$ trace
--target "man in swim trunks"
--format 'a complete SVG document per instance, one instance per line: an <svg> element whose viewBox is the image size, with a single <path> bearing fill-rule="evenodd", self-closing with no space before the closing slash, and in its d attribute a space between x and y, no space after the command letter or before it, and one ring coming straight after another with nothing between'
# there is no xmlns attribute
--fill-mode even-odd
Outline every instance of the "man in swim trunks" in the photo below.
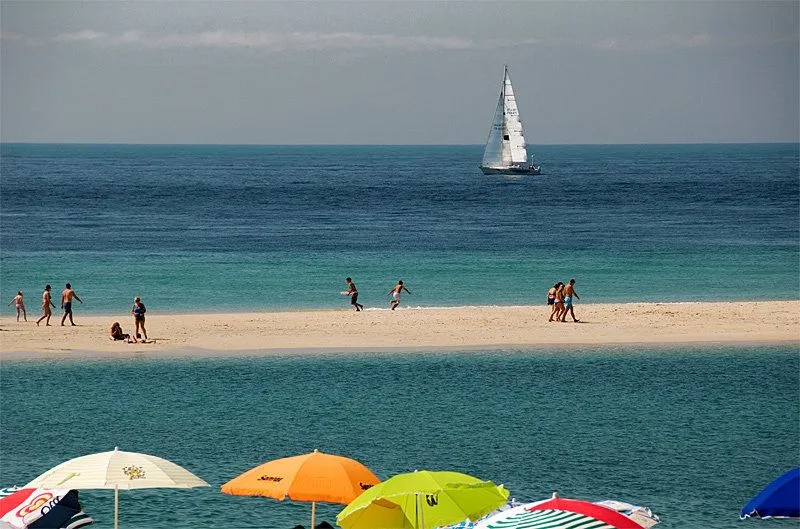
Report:
<svg viewBox="0 0 800 529"><path fill-rule="evenodd" d="M565 285L564 290L564 311L562 315L561 321L564 322L568 312L572 316L573 322L580 322L576 318L574 314L573 304L572 300L573 296L577 299L581 299L580 298L577 293L574 289L575 279L571 279L569 284Z"/></svg>
<svg viewBox="0 0 800 529"><path fill-rule="evenodd" d="M51 299L51 295L50 293L51 287L49 284L45 287L42 298L42 304L43 314L36 322L37 327L41 321L46 318L46 326L50 326L49 321L50 321L51 313L50 306L55 307L55 306Z"/></svg>
<svg viewBox="0 0 800 529"><path fill-rule="evenodd" d="M351 296L350 303L354 306L356 311L360 311L364 308L362 304L357 303L358 296L358 292L356 287L351 278L347 276L346 281L347 286L348 284L348 289L344 294Z"/></svg>
<svg viewBox="0 0 800 529"><path fill-rule="evenodd" d="M400 303L400 294L404 289L409 295L410 292L404 285L403 281L401 279L394 288L389 291L387 295L391 295L392 299L390 303L391 310L395 310Z"/></svg>
<svg viewBox="0 0 800 529"><path fill-rule="evenodd" d="M61 325L64 326L64 323L67 316L69 316L69 319L72 326L76 326L73 321L72 308L72 302L73 298L82 303L82 301L72 289L70 283L67 283L64 291L62 291L61 306L64 311L64 315L62 316Z"/></svg>

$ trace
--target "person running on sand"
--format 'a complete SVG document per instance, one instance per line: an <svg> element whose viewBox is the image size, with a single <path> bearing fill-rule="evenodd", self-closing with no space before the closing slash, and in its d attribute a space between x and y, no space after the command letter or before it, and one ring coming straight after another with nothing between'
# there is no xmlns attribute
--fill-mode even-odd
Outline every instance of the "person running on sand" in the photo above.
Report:
<svg viewBox="0 0 800 529"><path fill-rule="evenodd" d="M70 283L66 283L66 287L64 291L62 291L61 306L64 311L61 321L61 326L64 326L65 319L69 316L70 324L74 326L72 310L72 302L73 298L82 303L82 301L71 287Z"/></svg>
<svg viewBox="0 0 800 529"><path fill-rule="evenodd" d="M346 283L349 289L342 294L351 296L350 303L354 306L356 311L360 311L364 309L363 305L357 303L358 296L358 292L356 287L351 278L347 276Z"/></svg>
<svg viewBox="0 0 800 529"><path fill-rule="evenodd" d="M140 336L140 328L144 341L148 340L145 326L145 315L146 309L139 296L134 298L134 304L130 313L134 315L135 325L135 335L138 339Z"/></svg>
<svg viewBox="0 0 800 529"><path fill-rule="evenodd" d="M556 293L559 288L562 284L561 282L557 282L554 286L549 289L547 296L547 304L551 306L551 310L550 317L548 321L552 322L558 308L555 302L556 300Z"/></svg>
<svg viewBox="0 0 800 529"><path fill-rule="evenodd" d="M27 318L25 306L24 307L23 292L19 290L17 294L8 305L15 304L16 312L16 321L19 323L20 311L22 311L24 319L27 323Z"/></svg>
<svg viewBox="0 0 800 529"><path fill-rule="evenodd" d="M121 326L119 322L114 322L110 329L110 334L109 339L115 341L125 340L128 343L137 343L136 337L132 337L128 334L123 333Z"/></svg>
<svg viewBox="0 0 800 529"><path fill-rule="evenodd" d="M579 320L575 317L572 298L580 299L577 293L574 289L575 279L570 279L570 282L564 288L564 306L561 321L565 323L565 319L568 312L571 316L574 322L579 322Z"/></svg>
<svg viewBox="0 0 800 529"><path fill-rule="evenodd" d="M51 287L48 283L45 287L42 297L42 306L43 314L40 318L36 320L37 327L41 321L46 318L46 326L50 326L49 320L50 322L51 312L50 307L56 308L51 299L51 295L50 293Z"/></svg>
<svg viewBox="0 0 800 529"><path fill-rule="evenodd" d="M392 300L389 302L391 310L395 310L400 303L400 294L404 289L410 296L410 291L405 287L403 281L399 280L397 285L386 294L392 296Z"/></svg>

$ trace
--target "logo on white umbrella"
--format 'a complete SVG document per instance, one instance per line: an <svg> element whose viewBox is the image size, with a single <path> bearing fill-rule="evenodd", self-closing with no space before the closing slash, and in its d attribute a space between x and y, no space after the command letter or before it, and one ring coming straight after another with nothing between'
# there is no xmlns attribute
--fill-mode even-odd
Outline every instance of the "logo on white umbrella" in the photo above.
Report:
<svg viewBox="0 0 800 529"><path fill-rule="evenodd" d="M125 467L124 466L122 470L124 474L128 476L130 480L140 479L144 479L146 477L145 470L141 467L132 465L132 466Z"/></svg>

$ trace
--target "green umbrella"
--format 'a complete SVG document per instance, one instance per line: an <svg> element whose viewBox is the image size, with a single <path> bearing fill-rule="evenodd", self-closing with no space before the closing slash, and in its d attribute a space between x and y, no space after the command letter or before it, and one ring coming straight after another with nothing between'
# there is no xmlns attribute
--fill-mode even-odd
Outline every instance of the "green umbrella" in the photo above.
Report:
<svg viewBox="0 0 800 529"><path fill-rule="evenodd" d="M337 517L337 523L344 529L420 529L431 528L463 521L467 518L474 520L505 504L510 492L502 486L461 473L442 471L417 471L397 475L368 489L349 504Z"/></svg>

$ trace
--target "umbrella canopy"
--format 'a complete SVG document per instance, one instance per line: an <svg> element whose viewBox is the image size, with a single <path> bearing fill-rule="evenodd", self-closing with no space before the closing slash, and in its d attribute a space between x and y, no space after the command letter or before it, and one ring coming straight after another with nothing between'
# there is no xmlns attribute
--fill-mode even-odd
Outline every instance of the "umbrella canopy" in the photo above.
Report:
<svg viewBox="0 0 800 529"><path fill-rule="evenodd" d="M743 508L740 514L740 518L755 517L760 518L781 517L800 518L800 466L790 470L770 483Z"/></svg>
<svg viewBox="0 0 800 529"><path fill-rule="evenodd" d="M68 460L47 471L30 482L26 487L68 487L74 489L115 489L115 528L118 528L118 489L165 488L189 488L210 485L185 469L167 460L147 454L121 451L115 447L114 451L92 454Z"/></svg>
<svg viewBox="0 0 800 529"><path fill-rule="evenodd" d="M502 486L461 473L441 471L417 471L397 475L369 489L347 506L337 517L337 522L343 529L421 529L456 523L466 518L474 520L506 503L510 492Z"/></svg>
<svg viewBox="0 0 800 529"><path fill-rule="evenodd" d="M56 528L75 529L92 524L93 520L83 512L78 500L78 494L77 490L62 489L23 488L13 487L0 490L0 529Z"/></svg>
<svg viewBox="0 0 800 529"><path fill-rule="evenodd" d="M312 519L311 526L314 527L315 506L316 502L348 504L362 493L380 481L368 468L358 461L337 455L327 454L314 449L312 453L269 461L246 472L222 485L221 491L227 494L243 496L261 496L273 498L281 501L287 498L297 501L312 502Z"/></svg>
<svg viewBox="0 0 800 529"><path fill-rule="evenodd" d="M644 529L643 526L615 510L589 502L555 497L549 500L528 504L502 512L481 522L475 529L546 529Z"/></svg>

